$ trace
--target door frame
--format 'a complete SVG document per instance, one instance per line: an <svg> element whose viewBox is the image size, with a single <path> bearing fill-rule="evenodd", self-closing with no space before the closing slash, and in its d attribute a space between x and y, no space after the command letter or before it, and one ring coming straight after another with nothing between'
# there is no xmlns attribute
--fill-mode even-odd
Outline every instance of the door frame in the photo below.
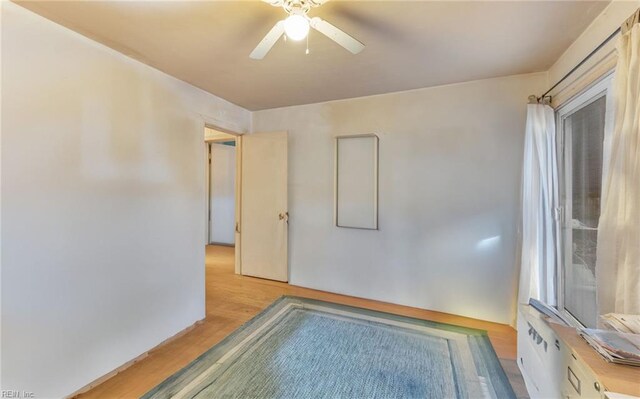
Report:
<svg viewBox="0 0 640 399"><path fill-rule="evenodd" d="M235 243L234 247L235 267L234 274L241 274L241 254L240 250L241 246L240 222L241 218L241 187L242 173L241 169L242 147L242 137L244 133L235 132L225 128L221 128L205 121L202 127L202 133L207 128L235 136L236 150L235 196ZM209 245L210 221L209 223L210 207L210 145L218 140L207 140L206 138L203 142L203 147L205 163L205 196L204 219L206 222L204 234L205 245Z"/></svg>

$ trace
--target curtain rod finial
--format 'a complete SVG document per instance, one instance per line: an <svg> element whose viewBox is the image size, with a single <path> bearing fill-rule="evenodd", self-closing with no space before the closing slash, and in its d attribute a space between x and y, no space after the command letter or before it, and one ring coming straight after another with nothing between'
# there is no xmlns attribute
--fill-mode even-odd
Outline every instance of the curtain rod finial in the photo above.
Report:
<svg viewBox="0 0 640 399"><path fill-rule="evenodd" d="M538 99L536 95L530 95L528 98L529 104L536 104L538 103Z"/></svg>

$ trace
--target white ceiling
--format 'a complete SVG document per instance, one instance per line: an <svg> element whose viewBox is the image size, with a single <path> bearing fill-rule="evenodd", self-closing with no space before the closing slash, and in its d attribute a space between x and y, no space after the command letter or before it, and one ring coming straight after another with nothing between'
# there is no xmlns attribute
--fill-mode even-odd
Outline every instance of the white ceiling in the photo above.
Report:
<svg viewBox="0 0 640 399"><path fill-rule="evenodd" d="M547 70L609 2L603 1L473 1L465 2L443 1L332 1L310 12L332 23L367 45L360 55L353 55L317 32L311 32L310 43L311 55L304 55L305 43L280 41L262 61L249 59L249 54L271 27L284 16L284 11L258 1L26 1L19 4L44 16L176 77L250 110L255 110L369 95L493 77Z"/></svg>

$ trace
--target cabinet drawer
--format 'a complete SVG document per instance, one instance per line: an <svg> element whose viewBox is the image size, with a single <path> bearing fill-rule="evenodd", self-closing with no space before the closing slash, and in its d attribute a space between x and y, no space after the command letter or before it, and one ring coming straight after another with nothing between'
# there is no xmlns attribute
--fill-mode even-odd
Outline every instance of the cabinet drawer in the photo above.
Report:
<svg viewBox="0 0 640 399"><path fill-rule="evenodd" d="M603 396L601 385L595 378L577 359L573 353L568 353L568 359L566 359L566 365L564 380L562 387L563 398L579 398L583 399L590 398L596 398L601 399Z"/></svg>

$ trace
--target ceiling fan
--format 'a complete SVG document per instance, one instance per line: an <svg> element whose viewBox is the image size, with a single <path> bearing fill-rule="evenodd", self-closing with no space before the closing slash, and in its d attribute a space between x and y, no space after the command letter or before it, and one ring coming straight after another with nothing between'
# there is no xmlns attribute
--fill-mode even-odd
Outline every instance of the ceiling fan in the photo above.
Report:
<svg viewBox="0 0 640 399"><path fill-rule="evenodd" d="M283 34L287 37L293 40L298 41L307 37L310 27L323 34L349 51L354 54L358 54L366 47L360 42L336 27L318 17L311 18L307 15L310 9L324 4L327 0L261 0L275 7L282 7L288 14L287 18L278 22L267 34L252 52L249 58L262 60Z"/></svg>

